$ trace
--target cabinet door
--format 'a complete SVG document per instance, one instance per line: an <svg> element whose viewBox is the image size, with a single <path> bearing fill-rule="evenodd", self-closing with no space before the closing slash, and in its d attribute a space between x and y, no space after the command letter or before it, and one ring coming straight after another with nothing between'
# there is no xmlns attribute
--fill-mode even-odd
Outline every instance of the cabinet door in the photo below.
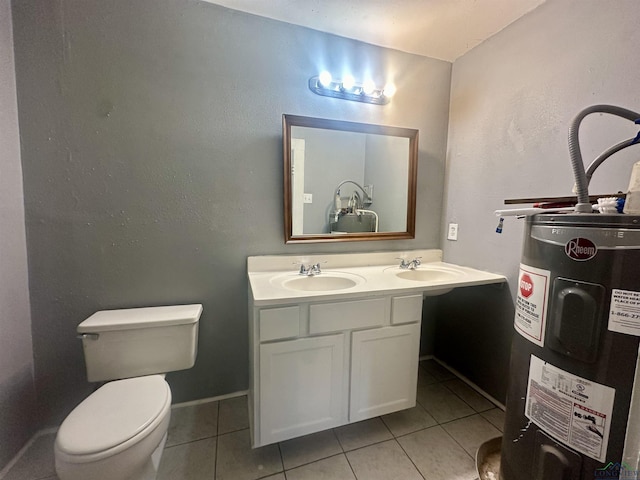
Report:
<svg viewBox="0 0 640 480"><path fill-rule="evenodd" d="M317 337L260 345L260 445L265 445L341 425L346 422L346 408L343 396L343 389L346 383L344 363L344 353L345 339L344 333L330 336Z"/></svg>
<svg viewBox="0 0 640 480"><path fill-rule="evenodd" d="M355 422L415 406L416 400L417 376L419 356L420 323L352 332L352 355L350 412L349 421Z"/></svg>

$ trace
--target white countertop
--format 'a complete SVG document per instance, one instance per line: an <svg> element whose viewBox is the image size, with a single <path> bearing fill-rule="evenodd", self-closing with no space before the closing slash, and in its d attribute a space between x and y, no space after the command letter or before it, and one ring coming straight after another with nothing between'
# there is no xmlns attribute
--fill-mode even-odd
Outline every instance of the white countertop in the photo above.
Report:
<svg viewBox="0 0 640 480"><path fill-rule="evenodd" d="M453 288L506 282L505 276L443 262L441 249L350 254L260 256L248 258L248 273L254 306L278 305L308 301L345 300L351 298L390 294L408 294L422 292L426 295L444 294ZM344 282L355 284L347 288L328 290L305 290L306 283L330 281L336 278L351 279ZM320 263L322 273L315 278L298 275L300 264L308 265ZM420 256L422 264L412 274L410 270L400 269L398 257L410 260ZM404 278L400 275L423 275L431 277L427 280L417 280ZM292 288L292 282L299 284L304 289ZM434 272L433 278L429 272Z"/></svg>

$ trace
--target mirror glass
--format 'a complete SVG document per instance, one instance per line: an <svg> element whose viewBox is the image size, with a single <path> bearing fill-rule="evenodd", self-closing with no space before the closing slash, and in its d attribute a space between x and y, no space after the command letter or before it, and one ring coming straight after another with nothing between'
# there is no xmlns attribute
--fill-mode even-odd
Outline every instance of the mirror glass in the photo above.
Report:
<svg viewBox="0 0 640 480"><path fill-rule="evenodd" d="M283 115L284 163L284 209L285 243L405 239L415 237L415 211L417 171L418 131L413 129L357 123L289 115Z"/></svg>

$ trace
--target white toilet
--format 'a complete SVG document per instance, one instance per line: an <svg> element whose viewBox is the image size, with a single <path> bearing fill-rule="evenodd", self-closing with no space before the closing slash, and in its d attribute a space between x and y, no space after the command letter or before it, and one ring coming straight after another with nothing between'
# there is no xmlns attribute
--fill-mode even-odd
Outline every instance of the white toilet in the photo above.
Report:
<svg viewBox="0 0 640 480"><path fill-rule="evenodd" d="M163 376L165 372L192 368L197 352L198 324L203 305L185 305L115 310L97 312L80 324L77 329L82 338L89 382L113 380L100 387L72 411L59 428L54 446L56 471L60 480L155 480L166 438L170 417L171 391Z"/></svg>

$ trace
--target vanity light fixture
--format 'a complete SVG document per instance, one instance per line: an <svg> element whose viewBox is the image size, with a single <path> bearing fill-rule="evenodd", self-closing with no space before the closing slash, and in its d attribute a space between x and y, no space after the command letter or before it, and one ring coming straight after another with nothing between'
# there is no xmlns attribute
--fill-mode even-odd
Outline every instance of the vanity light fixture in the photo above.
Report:
<svg viewBox="0 0 640 480"><path fill-rule="evenodd" d="M379 88L369 79L359 85L351 75L347 75L341 80L333 79L329 72L323 70L320 74L309 79L309 89L313 92L319 95L380 105L384 105L390 102L391 97L396 93L396 87L392 84L388 84L382 89Z"/></svg>

